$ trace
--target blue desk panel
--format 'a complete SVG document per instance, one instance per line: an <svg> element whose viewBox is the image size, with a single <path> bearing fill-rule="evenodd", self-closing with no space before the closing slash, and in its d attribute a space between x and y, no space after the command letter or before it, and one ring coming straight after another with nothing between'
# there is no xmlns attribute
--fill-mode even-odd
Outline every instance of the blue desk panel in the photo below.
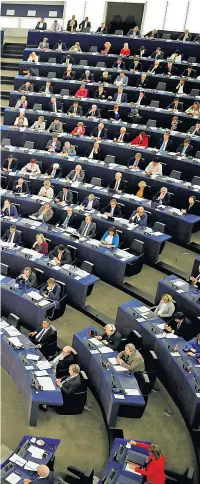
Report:
<svg viewBox="0 0 200 484"><path fill-rule="evenodd" d="M174 275L171 275L158 282L158 285L155 300L155 304L158 304L163 294L167 293L171 295L176 302L176 311L180 311L184 313L188 318L192 318L193 322L199 325L199 320L196 318L200 316L200 291L192 286L186 282L183 287L177 287L177 290L174 285L175 281L180 281L182 280ZM184 292L179 293L178 290L183 290ZM199 302L194 301L199 298Z"/></svg>

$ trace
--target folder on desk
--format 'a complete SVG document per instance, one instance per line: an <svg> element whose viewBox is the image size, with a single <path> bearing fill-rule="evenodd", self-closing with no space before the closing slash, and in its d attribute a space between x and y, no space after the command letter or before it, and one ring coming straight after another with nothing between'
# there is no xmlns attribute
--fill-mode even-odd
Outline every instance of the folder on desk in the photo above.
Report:
<svg viewBox="0 0 200 484"><path fill-rule="evenodd" d="M147 456L138 452L134 451L131 450L127 455L127 461L129 461L139 465L140 466L144 466L144 465L146 462L146 458Z"/></svg>

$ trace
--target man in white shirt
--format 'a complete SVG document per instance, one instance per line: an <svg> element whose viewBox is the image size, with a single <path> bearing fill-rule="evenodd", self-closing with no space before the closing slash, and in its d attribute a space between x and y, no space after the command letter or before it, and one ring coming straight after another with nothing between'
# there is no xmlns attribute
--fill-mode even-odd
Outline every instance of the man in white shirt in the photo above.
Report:
<svg viewBox="0 0 200 484"><path fill-rule="evenodd" d="M115 78L114 84L117 86L123 87L128 85L128 78L129 77L125 76L124 72L120 72L116 79Z"/></svg>
<svg viewBox="0 0 200 484"><path fill-rule="evenodd" d="M59 24L57 20L54 20L53 24L51 26L51 30L55 32L60 32L62 29L61 25Z"/></svg>

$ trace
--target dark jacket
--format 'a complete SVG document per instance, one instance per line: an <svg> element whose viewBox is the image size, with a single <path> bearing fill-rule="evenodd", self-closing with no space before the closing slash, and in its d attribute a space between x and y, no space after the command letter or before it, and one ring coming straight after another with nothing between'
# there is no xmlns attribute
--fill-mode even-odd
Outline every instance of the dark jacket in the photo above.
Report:
<svg viewBox="0 0 200 484"><path fill-rule="evenodd" d="M66 198L66 203L67 203L71 204L73 201L73 195L71 191L69 190L68 190ZM63 199L64 195L65 195L63 191L60 191L56 196L55 198L59 200L59 201L63 201Z"/></svg>
<svg viewBox="0 0 200 484"><path fill-rule="evenodd" d="M66 64L66 58L70 59L69 60L70 65L71 64L75 64L75 60L74 59L71 55L67 54L65 54L62 58L60 62L62 64Z"/></svg>
<svg viewBox="0 0 200 484"><path fill-rule="evenodd" d="M60 167L56 169L56 174L55 172L54 178L58 178L62 175L62 171ZM47 170L48 175L52 175L51 174L53 170L53 163Z"/></svg>
<svg viewBox="0 0 200 484"><path fill-rule="evenodd" d="M20 232L16 230L14 234L13 241L14 244L20 245L21 243L21 232ZM10 228L9 230L8 228L2 237L2 240L8 242L9 242L9 240L12 235L10 232Z"/></svg>
<svg viewBox="0 0 200 484"><path fill-rule="evenodd" d="M135 218L135 216L137 212L135 209L131 215L131 217L129 219L129 223L135 223L142 227L146 227L147 225L148 217L146 213L143 214L140 218L140 220L138 220L137 215ZM134 217L134 221L133 219Z"/></svg>
<svg viewBox="0 0 200 484"><path fill-rule="evenodd" d="M166 74L168 74L169 70L167 63L163 63L162 68L162 72ZM170 70L171 75L176 75L176 68L173 64Z"/></svg>
<svg viewBox="0 0 200 484"><path fill-rule="evenodd" d="M58 139L56 142L55 149L55 151L58 151L56 152L60 151L61 147L61 143ZM48 150L52 144L52 140L49 140L47 144L46 145L45 149Z"/></svg>
<svg viewBox="0 0 200 484"><path fill-rule="evenodd" d="M96 33L100 33L105 34L107 33L107 29L105 26L102 30L101 27L99 27L96 32Z"/></svg>
<svg viewBox="0 0 200 484"><path fill-rule="evenodd" d="M67 218L68 216L67 212L63 211L62 215L62 219L59 221L59 225L63 225L62 226L67 222ZM66 226L68 227L72 227L74 224L76 217L77 216L73 215L69 217L68 222Z"/></svg>
<svg viewBox="0 0 200 484"><path fill-rule="evenodd" d="M152 199L152 202L159 202L163 205L168 206L170 202L171 196L168 192L166 193L164 197L161 201L159 200L160 192L159 190L154 196Z"/></svg>
<svg viewBox="0 0 200 484"><path fill-rule="evenodd" d="M177 329L177 324L175 321L174 317L172 317L168 322L167 324L174 330L174 334L175 334L180 337L181 337L187 341L192 337L192 324L190 320L188 318L184 317L183 322L182 322L180 327L178 328Z"/></svg>
<svg viewBox="0 0 200 484"><path fill-rule="evenodd" d="M92 205L92 209L99 210L100 206L100 203L98 199L97 201L96 197L93 201ZM89 199L90 198L86 197L81 204L86 207L87 207L87 206L89 202Z"/></svg>
<svg viewBox="0 0 200 484"><path fill-rule="evenodd" d="M120 64L117 63L117 61L114 62L112 67L114 68L118 68L122 70L125 69L125 62L122 60Z"/></svg>
<svg viewBox="0 0 200 484"><path fill-rule="evenodd" d="M181 75L184 77L195 78L196 76L196 70L192 69L193 70L189 73L188 74L188 69L185 69L182 73Z"/></svg>
<svg viewBox="0 0 200 484"><path fill-rule="evenodd" d="M45 22L44 21L42 27L40 27L40 23L42 22L38 21L38 23L36 25L35 30L47 30L47 23Z"/></svg>
<svg viewBox="0 0 200 484"><path fill-rule="evenodd" d="M134 28L130 29L126 35L131 36L133 35L133 29ZM139 29L136 33L136 37L140 37L140 32Z"/></svg>
<svg viewBox="0 0 200 484"><path fill-rule="evenodd" d="M91 117L89 116L94 117L100 118L101 114L100 115L100 110L98 109L96 109L95 113L90 114L92 113L90 113L91 109L92 108L90 108L85 115L87 117Z"/></svg>
<svg viewBox="0 0 200 484"><path fill-rule="evenodd" d="M178 39L179 40L183 40L185 36L185 33L182 33ZM192 35L190 34L186 37L186 41L190 41L192 37Z"/></svg>
<svg viewBox="0 0 200 484"><path fill-rule="evenodd" d="M50 102L49 102L48 106L48 110L52 112L57 112L55 111L55 107L56 105L56 110L58 111L62 111L62 107L61 102L56 99L56 103L55 104Z"/></svg>
<svg viewBox="0 0 200 484"><path fill-rule="evenodd" d="M26 286L30 288L30 287L34 287L35 289L37 286L37 280L36 276L34 272L31 272L26 282L25 281ZM22 272L19 276L17 276L16 280L17 284L18 282L23 283L24 281L24 279L22 279L22 275L23 271Z"/></svg>
<svg viewBox="0 0 200 484"><path fill-rule="evenodd" d="M84 80L86 80L86 77L84 72L80 77L80 78L78 79L86 82L90 82L88 81L93 82L93 74L90 73L87 79L87 81Z"/></svg>
<svg viewBox="0 0 200 484"><path fill-rule="evenodd" d="M85 175L86 174L82 171L81 171L79 176L77 177L76 181L83 182ZM71 170L67 176L67 178L69 178L70 180L74 180L73 179L75 175L75 170Z"/></svg>
<svg viewBox="0 0 200 484"><path fill-rule="evenodd" d="M198 130L196 130L196 126L192 126L187 132L193 135L194 132L195 136L200 136L200 129Z"/></svg>
<svg viewBox="0 0 200 484"><path fill-rule="evenodd" d="M192 146L189 144L186 149L185 151L185 155L187 156L191 156L193 151L193 146ZM177 152L178 152L182 153L183 147L184 149L184 145L185 144L181 143L176 151Z"/></svg>
<svg viewBox="0 0 200 484"><path fill-rule="evenodd" d="M70 19L69 21L68 19L67 26L67 31L71 31L71 27L70 23L72 19ZM74 24L73 29L74 31L77 27L77 20L74 19Z"/></svg>
<svg viewBox="0 0 200 484"><path fill-rule="evenodd" d="M93 158L91 159L98 160L100 159L100 149L97 153L93 151ZM92 151L91 147L90 149L87 149L85 153L85 156L88 157L89 157Z"/></svg>
<svg viewBox="0 0 200 484"><path fill-rule="evenodd" d="M70 354L64 357L63 360L58 361L57 365L56 366L56 378L62 378L65 374L67 377L68 373L68 370L70 365L74 363L74 357L73 353L70 353Z"/></svg>
<svg viewBox="0 0 200 484"><path fill-rule="evenodd" d="M48 294L48 298L53 301L61 299L60 298L61 292L61 288L59 284L55 283L53 290L49 291L47 290L48 286L48 285L47 281L40 289L40 294L42 295L43 293Z"/></svg>
<svg viewBox="0 0 200 484"><path fill-rule="evenodd" d="M16 171L17 169L17 159L15 158L14 157L10 165L10 169L13 171ZM8 169L8 159L5 159L3 163L2 169L3 168Z"/></svg>
<svg viewBox="0 0 200 484"><path fill-rule="evenodd" d="M113 212L113 217L120 217L121 215L121 206L117 204ZM111 208L110 204L106 205L101 211L103 213L107 212L108 214L111 210Z"/></svg>
<svg viewBox="0 0 200 484"><path fill-rule="evenodd" d="M122 178L121 178L118 189L119 190L123 192L125 190L125 186L126 186ZM114 178L110 183L108 187L113 190L114 190L116 184L116 180Z"/></svg>
<svg viewBox="0 0 200 484"><path fill-rule="evenodd" d="M81 379L80 375L75 375L77 376L71 377L70 376L62 378L62 385L61 390L64 394L68 394L68 395L76 392L80 386L81 384Z"/></svg>
<svg viewBox="0 0 200 484"><path fill-rule="evenodd" d="M85 234L84 232L86 224L86 222L84 221L82 221L80 227L78 231L80 235L92 237L94 237L94 236L96 232L96 224L92 222L90 224Z"/></svg>
<svg viewBox="0 0 200 484"><path fill-rule="evenodd" d="M161 51L159 55L156 54L156 51L154 51L151 55L150 57L156 59L161 60L159 59L163 59L164 55L162 51Z"/></svg>
<svg viewBox="0 0 200 484"><path fill-rule="evenodd" d="M62 43L62 50L66 51L67 49L66 45L63 41ZM60 43L56 43L53 48L55 50L57 50L59 45L60 45Z"/></svg>
<svg viewBox="0 0 200 484"><path fill-rule="evenodd" d="M106 139L107 137L107 132L104 127L101 131L100 136L101 139ZM97 137L98 137L98 127L95 127L90 134L90 136Z"/></svg>
<svg viewBox="0 0 200 484"><path fill-rule="evenodd" d="M82 107L80 106L77 107L76 115L82 115ZM74 112L74 107L72 104L67 112L69 115L70 113L73 114Z"/></svg>
<svg viewBox="0 0 200 484"><path fill-rule="evenodd" d="M85 29L85 20L83 20L79 25L79 29L83 30L84 27ZM91 24L88 20L87 23L86 27L88 28L91 28Z"/></svg>
<svg viewBox="0 0 200 484"><path fill-rule="evenodd" d="M42 484L54 484L54 477L52 472L50 470L48 477L44 478L42 478ZM41 477L40 479L38 475L38 478L35 478L34 480L34 484L41 484Z"/></svg>
<svg viewBox="0 0 200 484"><path fill-rule="evenodd" d="M65 264L70 264L71 262L71 256L70 251L66 248L65 247L65 251L62 253L60 262L60 266L61 266ZM51 260L55 257L58 257L58 246L57 246L49 253L49 257Z"/></svg>
<svg viewBox="0 0 200 484"><path fill-rule="evenodd" d="M57 336L55 331L51 326L46 329L42 334L40 334L41 332L44 328L41 326L37 329L37 334L32 338L31 339L33 340L34 344L39 344L41 345L41 349L40 350L45 357L47 357L49 354L49 345L56 342Z"/></svg>
<svg viewBox="0 0 200 484"><path fill-rule="evenodd" d="M119 102L123 103L127 103L127 95L124 93L122 93L121 97L121 101ZM118 96L118 93L115 93L113 97L113 101L116 101Z"/></svg>
<svg viewBox="0 0 200 484"><path fill-rule="evenodd" d="M183 103L181 102L179 102L177 107L176 109L178 109L178 111L182 112L183 110ZM175 105L173 101L167 108L168 109L175 109L175 107Z"/></svg>
<svg viewBox="0 0 200 484"><path fill-rule="evenodd" d="M148 83L148 79L147 78L143 81L140 80L142 79L138 79L136 83L136 87L139 87L145 89L147 87Z"/></svg>
<svg viewBox="0 0 200 484"><path fill-rule="evenodd" d="M165 149L165 151L171 151L172 144L173 144L171 140L169 139L168 139ZM160 138L158 142L158 149L160 149L164 141L164 138Z"/></svg>
<svg viewBox="0 0 200 484"><path fill-rule="evenodd" d="M42 87L39 91L41 94L41 92L45 92L46 88L46 85ZM51 86L49 86L49 90L50 94L53 94L53 87Z"/></svg>
<svg viewBox="0 0 200 484"><path fill-rule="evenodd" d="M74 80L76 75L77 74L73 71L71 71L69 76L67 73L68 72L64 72L63 76L63 80Z"/></svg>
<svg viewBox="0 0 200 484"><path fill-rule="evenodd" d="M102 83L106 83L109 84L112 82L112 78L109 74L108 77L106 79L103 77L103 73L100 77L99 81Z"/></svg>
<svg viewBox="0 0 200 484"><path fill-rule="evenodd" d="M12 217L18 217L18 213L17 209L14 204L13 206L11 203L10 208L11 209L5 208L7 209L2 209L1 212L2 216L9 217L9 216Z"/></svg>
<svg viewBox="0 0 200 484"><path fill-rule="evenodd" d="M98 90L96 90L94 94L94 98L97 99L106 99L107 95L107 94L106 90L103 90L103 91L100 95Z"/></svg>
<svg viewBox="0 0 200 484"><path fill-rule="evenodd" d="M13 190L12 188L13 193L23 193L27 194L29 191L28 185L26 181L23 182L22 187L23 188L19 188L19 186L17 189L18 181L16 180L13 185Z"/></svg>
<svg viewBox="0 0 200 484"><path fill-rule="evenodd" d="M187 204L186 210L188 214L197 215L199 216L199 206L200 204L196 202L194 204L190 206L188 205Z"/></svg>
<svg viewBox="0 0 200 484"><path fill-rule="evenodd" d="M116 329L113 334L112 334L108 336L105 332L102 336L102 339L107 341L108 343L108 345L107 346L115 351L118 349L119 344L121 340L121 335Z"/></svg>

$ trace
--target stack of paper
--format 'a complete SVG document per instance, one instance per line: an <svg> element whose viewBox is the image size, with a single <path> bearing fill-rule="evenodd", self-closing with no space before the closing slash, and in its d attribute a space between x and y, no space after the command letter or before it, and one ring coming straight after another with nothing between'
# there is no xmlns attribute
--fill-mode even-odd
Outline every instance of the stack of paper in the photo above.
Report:
<svg viewBox="0 0 200 484"><path fill-rule="evenodd" d="M38 361L40 357L41 356L34 354L27 354L26 357L27 360Z"/></svg>
<svg viewBox="0 0 200 484"><path fill-rule="evenodd" d="M42 459L44 451L45 450L40 448L33 446L35 445L30 445L29 449L28 447L28 452L30 452L33 458ZM28 465L28 462L27 463Z"/></svg>
<svg viewBox="0 0 200 484"><path fill-rule="evenodd" d="M0 321L0 329L3 329L9 326L9 324L5 321L2 319Z"/></svg>
<svg viewBox="0 0 200 484"><path fill-rule="evenodd" d="M18 347L22 347L23 345L21 341L20 341L18 337L11 337L7 339L15 346Z"/></svg>
<svg viewBox="0 0 200 484"><path fill-rule="evenodd" d="M50 304L51 301L44 299L42 300L37 304L41 307L44 307Z"/></svg>
<svg viewBox="0 0 200 484"><path fill-rule="evenodd" d="M10 336L19 336L22 334L12 325L7 327L6 326L5 330L9 335Z"/></svg>
<svg viewBox="0 0 200 484"><path fill-rule="evenodd" d="M27 293L27 297L28 296L35 300L35 301L39 301L43 299L43 297L36 291L31 291Z"/></svg>
<svg viewBox="0 0 200 484"><path fill-rule="evenodd" d="M128 395L131 395L136 396L140 395L140 393L138 389L125 389L125 393Z"/></svg>
<svg viewBox="0 0 200 484"><path fill-rule="evenodd" d="M21 480L21 476L18 475L13 472L10 475L5 478L5 480L11 484L17 484L17 482Z"/></svg>
<svg viewBox="0 0 200 484"><path fill-rule="evenodd" d="M110 353L114 351L110 348L106 346L101 346L103 347L99 347L99 351L102 353Z"/></svg>
<svg viewBox="0 0 200 484"><path fill-rule="evenodd" d="M56 390L56 389L53 383L51 378L49 377L38 377L38 381L39 383L42 387L44 391L49 391Z"/></svg>
<svg viewBox="0 0 200 484"><path fill-rule="evenodd" d="M102 344L102 342L94 337L92 338L90 338L89 341L93 344L97 346L101 346Z"/></svg>
<svg viewBox="0 0 200 484"><path fill-rule="evenodd" d="M45 370L51 368L51 364L46 360L42 360L38 362L36 366L37 366L39 370Z"/></svg>
<svg viewBox="0 0 200 484"><path fill-rule="evenodd" d="M15 463L21 467L23 467L26 463L27 461L19 456L19 455L14 453L9 459L10 461Z"/></svg>
<svg viewBox="0 0 200 484"><path fill-rule="evenodd" d="M39 464L31 461L27 461L27 462L24 467L25 470L36 471L37 471L38 467Z"/></svg>

